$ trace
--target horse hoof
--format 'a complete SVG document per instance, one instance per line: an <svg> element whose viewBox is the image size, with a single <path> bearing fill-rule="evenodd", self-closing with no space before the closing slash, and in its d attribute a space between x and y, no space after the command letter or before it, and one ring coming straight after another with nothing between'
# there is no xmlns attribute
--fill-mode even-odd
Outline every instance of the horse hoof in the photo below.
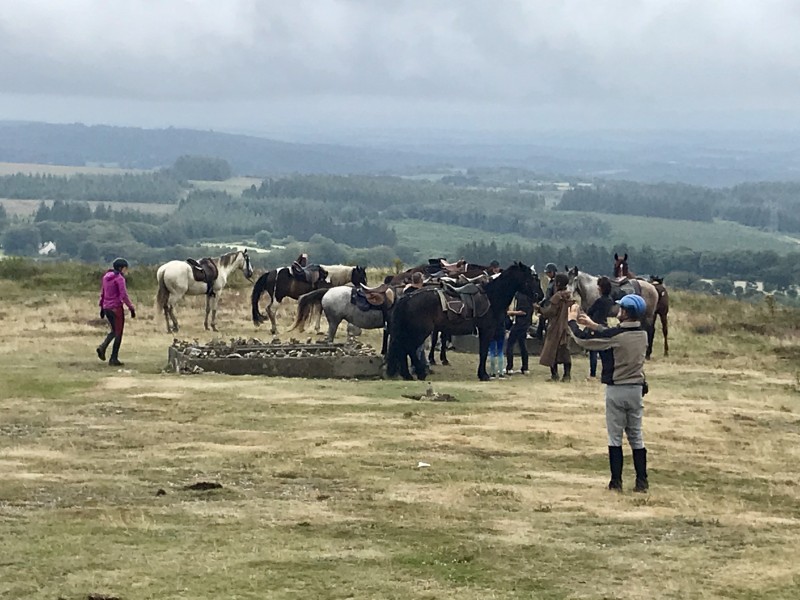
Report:
<svg viewBox="0 0 800 600"><path fill-rule="evenodd" d="M450 366L450 364L448 360L443 360L441 364L444 366Z"/></svg>

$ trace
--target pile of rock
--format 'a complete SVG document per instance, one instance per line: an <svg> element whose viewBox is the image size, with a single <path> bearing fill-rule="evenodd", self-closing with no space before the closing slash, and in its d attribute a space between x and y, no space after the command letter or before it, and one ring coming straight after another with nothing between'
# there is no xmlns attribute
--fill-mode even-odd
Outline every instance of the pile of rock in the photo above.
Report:
<svg viewBox="0 0 800 600"><path fill-rule="evenodd" d="M329 344L323 340L313 341L309 338L305 343L293 338L285 343L278 338L265 342L256 338L233 338L228 342L221 340L213 340L205 344L200 344L198 340L189 341L174 339L172 347L188 358L193 359L205 359L224 358L228 359L245 358L295 358L326 357L335 358L356 356L367 357L377 356L376 351L371 347L355 340L350 340L346 343Z"/></svg>

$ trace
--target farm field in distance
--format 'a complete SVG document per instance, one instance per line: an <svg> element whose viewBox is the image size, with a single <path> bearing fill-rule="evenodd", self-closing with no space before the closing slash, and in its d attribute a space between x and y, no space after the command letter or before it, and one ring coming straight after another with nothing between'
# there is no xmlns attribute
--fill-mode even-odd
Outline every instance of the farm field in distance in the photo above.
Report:
<svg viewBox="0 0 800 600"><path fill-rule="evenodd" d="M800 313L679 292L673 295L671 358L663 358L658 335L654 360L646 366L652 392L645 398L645 437L650 455L650 494L632 494L633 468L626 446L625 494L607 493L607 457L601 385L583 381L587 360L577 356L571 384L545 382L549 372L532 358L532 375L479 384L473 355L452 354L454 367L435 367L431 385L459 399L448 403L415 401L402 395L423 393L426 382L313 380L162 373L171 339L154 309L152 282L133 279L130 290L138 315L127 323L120 371L98 362L93 350L106 331L97 314L97 294L2 280L0 355L4 372L0 434L0 534L5 548L0 563L0 597L82 599L97 593L132 600L151 598L444 598L795 599L800 593L800 491ZM222 293L219 338L272 336L249 321L249 288L236 275L236 287ZM182 339L207 341L198 298L177 309ZM313 337L313 333L286 333L294 303L285 300L280 323L282 339ZM220 482L222 489L194 493L183 487L200 481ZM377 344L377 332L367 332L364 339Z"/></svg>

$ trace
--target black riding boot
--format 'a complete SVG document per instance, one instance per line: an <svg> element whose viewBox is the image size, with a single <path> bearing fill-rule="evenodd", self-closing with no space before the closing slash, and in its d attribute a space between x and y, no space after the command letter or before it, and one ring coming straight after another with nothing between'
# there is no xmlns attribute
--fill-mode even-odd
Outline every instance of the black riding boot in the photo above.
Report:
<svg viewBox="0 0 800 600"><path fill-rule="evenodd" d="M113 343L111 355L108 364L112 366L124 366L119 360L118 355L120 349L122 338L122 333L116 335Z"/></svg>
<svg viewBox="0 0 800 600"><path fill-rule="evenodd" d="M562 380L564 382L570 382L571 380L571 371L572 363L570 362L568 363L564 363L564 374Z"/></svg>
<svg viewBox="0 0 800 600"><path fill-rule="evenodd" d="M554 365L550 367L551 375L551 381L559 381L558 371L557 369L557 365Z"/></svg>
<svg viewBox="0 0 800 600"><path fill-rule="evenodd" d="M623 450L621 446L610 446L608 447L611 478L607 488L610 490L622 491Z"/></svg>
<svg viewBox="0 0 800 600"><path fill-rule="evenodd" d="M649 486L647 472L647 448L633 449L633 460L636 473L636 480L634 490L636 492L647 492Z"/></svg>

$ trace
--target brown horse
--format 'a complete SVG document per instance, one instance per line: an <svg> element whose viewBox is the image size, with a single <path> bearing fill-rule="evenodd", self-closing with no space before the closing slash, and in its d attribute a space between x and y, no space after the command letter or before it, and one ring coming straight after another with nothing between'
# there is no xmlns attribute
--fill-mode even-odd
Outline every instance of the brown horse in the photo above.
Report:
<svg viewBox="0 0 800 600"><path fill-rule="evenodd" d="M662 332L664 339L664 356L669 356L668 331L669 294L663 283L663 277L655 276L651 276L649 281L655 288L658 294L658 302L655 309L655 313L653 321L653 333L649 337L647 353L647 357L651 356L654 339L655 327L655 318L657 317L661 320ZM615 252L614 278L642 279L637 277L629 268L627 252L622 258Z"/></svg>

